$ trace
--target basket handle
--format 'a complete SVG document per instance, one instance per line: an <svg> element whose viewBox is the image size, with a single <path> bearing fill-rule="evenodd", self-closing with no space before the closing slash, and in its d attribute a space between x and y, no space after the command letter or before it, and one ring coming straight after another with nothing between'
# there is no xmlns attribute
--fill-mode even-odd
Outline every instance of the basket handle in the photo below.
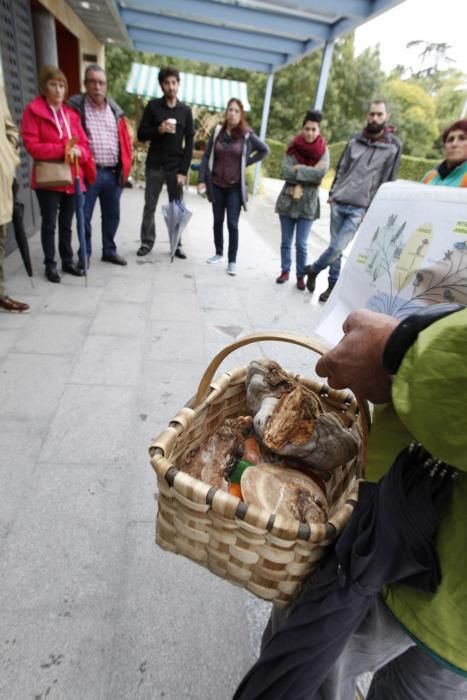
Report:
<svg viewBox="0 0 467 700"><path fill-rule="evenodd" d="M268 340L273 341L287 342L304 347L321 355L325 353L329 348L326 344L309 337L282 331L260 331L245 336L226 346L214 357L205 371L202 377L195 397L194 406L198 406L206 396L215 373L222 361L234 351L249 344Z"/></svg>

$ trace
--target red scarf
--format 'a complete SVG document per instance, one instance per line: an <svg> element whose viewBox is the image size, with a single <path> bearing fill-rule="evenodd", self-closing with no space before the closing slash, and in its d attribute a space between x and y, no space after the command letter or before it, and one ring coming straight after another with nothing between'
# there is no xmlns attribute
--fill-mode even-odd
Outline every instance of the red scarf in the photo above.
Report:
<svg viewBox="0 0 467 700"><path fill-rule="evenodd" d="M287 150L287 155L294 155L299 165L300 164L310 166L314 166L321 158L324 154L326 149L326 140L320 135L311 143L306 142L302 133L299 133L294 139Z"/></svg>

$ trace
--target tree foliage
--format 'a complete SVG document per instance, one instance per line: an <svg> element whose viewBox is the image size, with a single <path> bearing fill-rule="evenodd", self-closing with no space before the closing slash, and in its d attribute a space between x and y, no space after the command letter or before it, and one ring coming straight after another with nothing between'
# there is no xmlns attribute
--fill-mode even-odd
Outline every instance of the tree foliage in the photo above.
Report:
<svg viewBox="0 0 467 700"><path fill-rule="evenodd" d="M397 126L397 133L404 145L404 154L424 158L430 154L434 142L438 134L439 130L434 98L425 92L421 86L412 81L393 79L386 82L385 91L391 105L392 113L392 120Z"/></svg>
<svg viewBox="0 0 467 700"><path fill-rule="evenodd" d="M329 142L347 141L350 136L361 129L365 123L367 108L371 100L378 96L389 100L391 111L391 120L404 144L404 154L421 157L440 157L439 133L450 123L459 117L467 92L461 88L466 76L450 66L449 45L424 42L412 42L419 53L419 61L415 67L398 66L387 78L382 70L378 47L367 49L356 57L353 34L336 41L323 112L322 132ZM135 116L136 102L135 97L126 93L125 87L133 61L151 65L176 65L181 71L247 82L251 111L247 117L251 125L258 132L260 128L267 77L261 73L112 47L106 48L106 66L109 82L109 92L131 118ZM321 57L320 52L307 56L275 73L267 133L269 138L286 144L301 127L304 114L313 104L318 82Z"/></svg>

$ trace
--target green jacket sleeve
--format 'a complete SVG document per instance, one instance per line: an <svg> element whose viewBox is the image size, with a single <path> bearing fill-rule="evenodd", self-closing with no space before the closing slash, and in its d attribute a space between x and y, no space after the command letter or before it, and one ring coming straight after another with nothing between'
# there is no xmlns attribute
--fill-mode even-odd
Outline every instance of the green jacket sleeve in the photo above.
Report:
<svg viewBox="0 0 467 700"><path fill-rule="evenodd" d="M407 352L394 379L392 391L393 405L400 420L409 432L434 456L462 470L467 471L467 413L465 402L467 395L467 308L438 321L421 332L416 341Z"/></svg>

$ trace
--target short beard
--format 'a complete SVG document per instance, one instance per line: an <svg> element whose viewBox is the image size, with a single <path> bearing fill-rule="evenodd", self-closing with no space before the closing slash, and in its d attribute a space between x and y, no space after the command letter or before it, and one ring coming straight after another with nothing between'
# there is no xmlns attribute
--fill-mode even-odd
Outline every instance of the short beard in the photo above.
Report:
<svg viewBox="0 0 467 700"><path fill-rule="evenodd" d="M376 135L377 134L381 133L384 129L385 128L385 124L379 124L374 122L372 123L367 123L366 128L367 133Z"/></svg>

